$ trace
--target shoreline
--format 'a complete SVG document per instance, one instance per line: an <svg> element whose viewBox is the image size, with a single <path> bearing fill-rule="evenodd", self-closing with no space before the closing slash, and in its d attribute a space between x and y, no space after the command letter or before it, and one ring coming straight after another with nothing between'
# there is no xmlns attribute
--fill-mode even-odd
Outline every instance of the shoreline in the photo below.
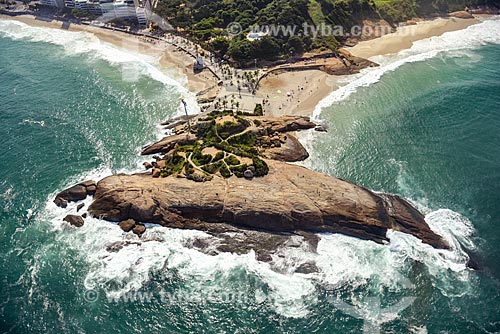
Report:
<svg viewBox="0 0 500 334"><path fill-rule="evenodd" d="M256 103L263 103L266 114L275 117L287 115L300 116L311 116L319 103L333 92L339 88L338 80L341 76L328 74L319 70L309 70L274 73L263 79L254 95L247 93L239 93L217 85L217 78L212 72L205 70L199 73L194 73L192 68L193 60L191 55L165 41L151 39L116 30L111 30L89 25L70 23L55 20L47 21L38 19L33 15L25 15L11 16L4 14L0 14L0 19L19 21L30 26L36 27L60 29L68 31L91 33L100 40L126 50L154 57L159 60L157 64L162 70L173 71L180 77L174 79L184 78L189 91L201 99L237 100L242 110L252 111ZM447 32L461 30L480 22L477 18L469 19L462 19L451 17L420 21L416 24L399 27L396 32L365 41L360 41L356 46L343 48L354 56L368 59L377 56L394 54L411 47L415 41L441 35ZM234 70L238 72L243 70Z"/></svg>
<svg viewBox="0 0 500 334"><path fill-rule="evenodd" d="M476 18L464 19L451 17L446 18L438 18L430 20L423 20L415 24L399 27L396 32L389 34L370 40L362 41L352 47L344 48L356 56L368 59L377 56L395 54L403 50L411 48L414 42L428 38L440 36L446 33L465 29L470 26L482 22Z"/></svg>
<svg viewBox="0 0 500 334"><path fill-rule="evenodd" d="M216 83L216 79L206 75L202 78L194 75L193 71L187 68L193 64L193 58L189 55L176 47L166 42L147 38L116 30L105 29L95 26L71 23L66 28L64 25L67 21L61 21L55 20L47 21L38 19L33 15L25 15L11 16L0 13L0 19L17 21L33 27L59 29L72 32L84 32L92 34L101 41L122 49L136 53L142 54L156 58L161 69L169 71L175 71L178 76L174 79L185 78L187 82L187 87L191 92L195 94L212 86ZM211 73L204 70L204 74Z"/></svg>

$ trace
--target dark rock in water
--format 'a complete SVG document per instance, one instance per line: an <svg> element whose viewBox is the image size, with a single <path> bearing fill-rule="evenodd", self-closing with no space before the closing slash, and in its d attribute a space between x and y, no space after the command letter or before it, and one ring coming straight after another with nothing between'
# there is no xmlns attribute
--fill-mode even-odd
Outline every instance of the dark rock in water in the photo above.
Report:
<svg viewBox="0 0 500 334"><path fill-rule="evenodd" d="M87 193L89 196L93 196L95 194L96 190L97 189L95 185L93 185L86 188L87 189Z"/></svg>
<svg viewBox="0 0 500 334"><path fill-rule="evenodd" d="M471 259L468 260L467 264L466 264L468 268L475 270L480 270L480 265L475 260L471 258Z"/></svg>
<svg viewBox="0 0 500 334"><path fill-rule="evenodd" d="M144 166L146 170L148 170L153 168L153 165L149 162L144 162L143 165Z"/></svg>
<svg viewBox="0 0 500 334"><path fill-rule="evenodd" d="M79 212L85 205L86 204L82 203L78 205L77 208L77 212Z"/></svg>
<svg viewBox="0 0 500 334"><path fill-rule="evenodd" d="M267 253L258 253L256 258L258 261L265 262L272 262L273 259L271 254Z"/></svg>
<svg viewBox="0 0 500 334"><path fill-rule="evenodd" d="M310 251L317 253L317 248L320 238L317 234L303 231L300 231L296 233L298 235L304 238L304 239L307 243L309 245Z"/></svg>
<svg viewBox="0 0 500 334"><path fill-rule="evenodd" d="M469 258L466 265L467 265L468 268L475 270L481 270L480 259L479 254L473 251L462 246L462 249L466 252L469 257Z"/></svg>
<svg viewBox="0 0 500 334"><path fill-rule="evenodd" d="M319 125L315 127L315 131L320 132L327 132L327 128L323 125Z"/></svg>
<svg viewBox="0 0 500 334"><path fill-rule="evenodd" d="M67 222L76 227L82 227L84 224L84 220L81 216L73 215L67 215L63 220Z"/></svg>
<svg viewBox="0 0 500 334"><path fill-rule="evenodd" d="M60 197L56 197L54 201L54 202L57 206L62 208L66 208L68 204L68 202Z"/></svg>
<svg viewBox="0 0 500 334"><path fill-rule="evenodd" d="M140 237L143 235L146 230L146 227L142 224L137 224L132 230L133 233Z"/></svg>
<svg viewBox="0 0 500 334"><path fill-rule="evenodd" d="M119 225L122 230L126 232L130 232L136 226L136 222L132 219L128 219L120 222Z"/></svg>
<svg viewBox="0 0 500 334"><path fill-rule="evenodd" d="M56 197L56 198L60 198L68 202L72 202L82 200L86 198L87 196L87 190L85 186L80 185L76 185L63 191L59 193Z"/></svg>
<svg viewBox="0 0 500 334"><path fill-rule="evenodd" d="M82 218L85 218L83 219L87 218L87 213L83 213L85 214L82 214Z"/></svg>
<svg viewBox="0 0 500 334"><path fill-rule="evenodd" d="M194 240L192 244L193 247L198 249L203 250L207 249L210 245L209 241L205 238L204 239L198 238Z"/></svg>
<svg viewBox="0 0 500 334"><path fill-rule="evenodd" d="M85 181L67 189L63 191L56 195L56 199L54 202L59 206L64 205L63 200L67 202L74 202L79 201L85 199L89 195L94 195L97 188L95 181L89 180L90 181ZM65 205L61 207L66 207Z"/></svg>
<svg viewBox="0 0 500 334"><path fill-rule="evenodd" d="M87 180L89 181L85 181L78 184L82 186L83 186L87 188L92 186L96 186L96 182L92 180Z"/></svg>
<svg viewBox="0 0 500 334"><path fill-rule="evenodd" d="M308 274L312 273L319 272L319 270L315 263L311 262L304 262L306 263L302 263L295 271L297 273Z"/></svg>
<svg viewBox="0 0 500 334"><path fill-rule="evenodd" d="M107 251L113 253L119 252L119 251L125 247L132 245L141 245L141 243L140 242L126 241L118 241L107 245L106 248Z"/></svg>

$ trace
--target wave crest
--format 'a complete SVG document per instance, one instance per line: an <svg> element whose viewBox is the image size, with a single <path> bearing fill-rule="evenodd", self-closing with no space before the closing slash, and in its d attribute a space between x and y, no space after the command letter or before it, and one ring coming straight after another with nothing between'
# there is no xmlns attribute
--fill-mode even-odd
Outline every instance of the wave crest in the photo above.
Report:
<svg viewBox="0 0 500 334"><path fill-rule="evenodd" d="M497 17L490 19L462 30L444 33L443 35L429 38L414 42L413 46L409 49L401 51L397 55L383 56L378 56L370 59L381 65L378 67L365 69L361 73L348 78L343 83L341 79L339 83L344 84L320 102L316 107L313 114L313 119L318 119L323 109L348 98L352 94L359 88L369 86L378 82L383 75L394 70L407 63L417 62L432 58L444 52L453 55L453 52L460 54L460 51L474 49L489 44L500 44L500 19Z"/></svg>

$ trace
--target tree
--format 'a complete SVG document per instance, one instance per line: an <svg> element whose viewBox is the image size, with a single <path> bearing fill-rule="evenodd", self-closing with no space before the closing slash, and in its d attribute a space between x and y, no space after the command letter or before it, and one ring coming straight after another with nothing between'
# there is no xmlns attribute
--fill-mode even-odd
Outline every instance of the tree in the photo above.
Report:
<svg viewBox="0 0 500 334"><path fill-rule="evenodd" d="M252 46L252 42L245 38L241 39L233 39L228 50L228 55L234 59L237 60L247 60L252 58L254 54L254 51Z"/></svg>
<svg viewBox="0 0 500 334"><path fill-rule="evenodd" d="M267 59L268 60L275 60L282 52L281 43L276 37L266 36L258 40L253 43L253 52L252 52L255 56L255 58Z"/></svg>
<svg viewBox="0 0 500 334"><path fill-rule="evenodd" d="M211 41L210 46L214 52L218 53L221 57L225 55L228 51L230 44L228 39L224 37L218 37L214 39Z"/></svg>
<svg viewBox="0 0 500 334"><path fill-rule="evenodd" d="M290 54L301 54L303 53L305 49L305 45L301 37L297 36L293 36L288 40L287 44L287 48Z"/></svg>
<svg viewBox="0 0 500 334"><path fill-rule="evenodd" d="M254 115L257 116L263 116L264 113L263 110L262 104L258 103L260 104L256 104L254 111Z"/></svg>

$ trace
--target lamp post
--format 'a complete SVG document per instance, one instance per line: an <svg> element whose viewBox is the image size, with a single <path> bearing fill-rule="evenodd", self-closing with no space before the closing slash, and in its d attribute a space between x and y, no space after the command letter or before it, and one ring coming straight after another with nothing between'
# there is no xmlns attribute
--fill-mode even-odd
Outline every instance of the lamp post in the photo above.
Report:
<svg viewBox="0 0 500 334"><path fill-rule="evenodd" d="M190 135L191 131L190 120L188 115L187 108L187 104L185 100L183 99L180 101L183 103L185 112L188 125L188 132Z"/></svg>

